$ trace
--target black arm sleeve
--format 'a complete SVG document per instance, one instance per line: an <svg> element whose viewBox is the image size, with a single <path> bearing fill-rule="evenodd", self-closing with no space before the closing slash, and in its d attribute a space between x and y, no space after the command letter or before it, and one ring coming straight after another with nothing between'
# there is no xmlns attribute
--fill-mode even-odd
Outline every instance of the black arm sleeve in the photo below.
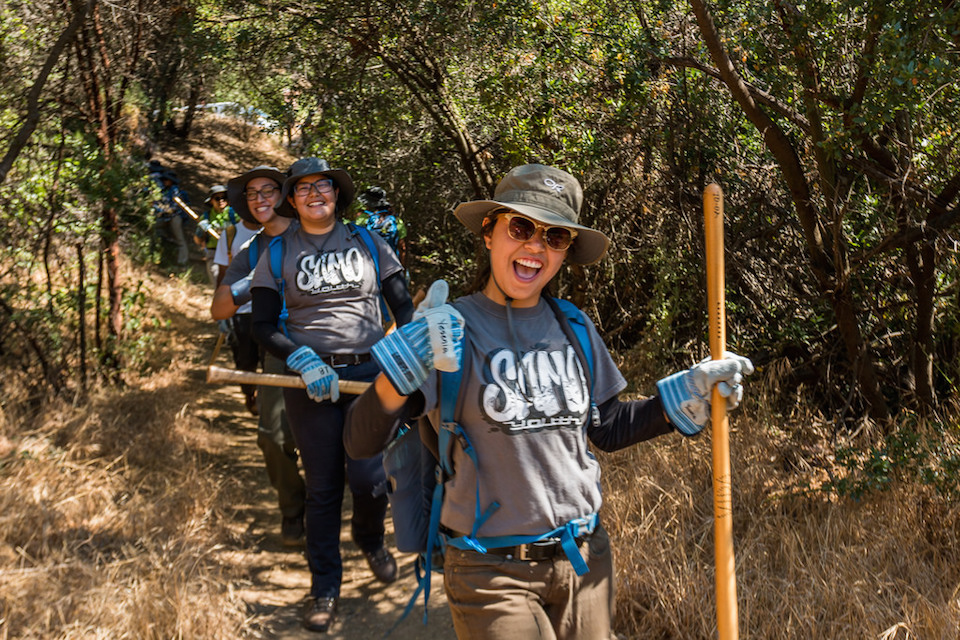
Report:
<svg viewBox="0 0 960 640"><path fill-rule="evenodd" d="M397 272L389 277L381 283L381 290L384 298L393 315L397 326L402 326L408 323L411 319L414 309L412 299L409 293L403 272Z"/></svg>
<svg viewBox="0 0 960 640"><path fill-rule="evenodd" d="M252 331L254 339L273 355L285 362L288 356L299 347L287 337L279 328L279 319L282 308L282 302L278 291L264 287L254 287L252 291Z"/></svg>
<svg viewBox="0 0 960 640"><path fill-rule="evenodd" d="M604 451L615 451L670 432L674 429L665 416L661 402L658 396L641 400L622 402L615 396L598 407L600 412L600 425L588 428L587 434L591 442Z"/></svg>
<svg viewBox="0 0 960 640"><path fill-rule="evenodd" d="M350 457L355 459L372 457L382 452L395 437L401 424L409 421L411 416L419 415L422 411L424 402L423 395L418 391L411 394L402 408L395 414L388 413L384 410L374 387L372 386L351 404L344 423L343 439L345 450Z"/></svg>

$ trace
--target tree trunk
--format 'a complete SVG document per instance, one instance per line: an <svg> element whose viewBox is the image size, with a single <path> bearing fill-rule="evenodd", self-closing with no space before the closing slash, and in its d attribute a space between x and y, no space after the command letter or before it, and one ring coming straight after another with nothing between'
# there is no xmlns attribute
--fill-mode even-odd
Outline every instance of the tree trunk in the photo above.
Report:
<svg viewBox="0 0 960 640"><path fill-rule="evenodd" d="M77 242L76 247L78 266L77 303L78 321L78 343L79 375L79 384L82 396L86 396L87 390L87 368L86 345L86 311L85 270L83 248L82 243Z"/></svg>
<svg viewBox="0 0 960 640"><path fill-rule="evenodd" d="M3 183L17 157L24 147L38 124L40 117L40 110L39 103L42 92L48 78L63 51L74 37L88 14L98 0L87 0L83 4L75 3L73 17L48 53L47 58L38 76L27 95L27 102L26 113L20 128L3 158L0 162L0 184Z"/></svg>

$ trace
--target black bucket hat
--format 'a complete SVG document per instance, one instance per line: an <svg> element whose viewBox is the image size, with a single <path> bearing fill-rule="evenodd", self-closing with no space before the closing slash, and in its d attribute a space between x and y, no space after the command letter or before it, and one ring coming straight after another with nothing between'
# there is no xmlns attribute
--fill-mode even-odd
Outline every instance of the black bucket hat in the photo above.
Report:
<svg viewBox="0 0 960 640"><path fill-rule="evenodd" d="M247 172L229 180L227 184L228 201L230 205L242 219L255 224L260 224L250 211L244 193L247 183L256 178L263 177L274 180L279 187L284 183L285 175L275 167L264 165L260 165Z"/></svg>
<svg viewBox="0 0 960 640"><path fill-rule="evenodd" d="M204 204L209 204L214 197L219 194L224 194L227 192L227 188L223 185L215 185L210 188L204 201Z"/></svg>
<svg viewBox="0 0 960 640"><path fill-rule="evenodd" d="M496 188L493 200L482 200L460 203L453 213L468 228L479 236L484 218L497 208L505 207L547 225L563 226L578 231L577 236L568 250L568 258L572 263L586 265L593 264L602 258L610 242L608 237L603 233L579 224L579 216L583 198L582 186L572 175L560 169L538 164L529 164L513 168L501 179Z"/></svg>
<svg viewBox="0 0 960 640"><path fill-rule="evenodd" d="M297 181L306 176L313 175L323 175L331 179L339 191L336 206L337 213L344 211L354 199L355 187L351 177L347 171L340 169L331 169L327 161L323 159L312 157L299 159L292 164L283 183L282 194L282 200L277 209L278 214L287 217L296 217L296 212L287 199Z"/></svg>

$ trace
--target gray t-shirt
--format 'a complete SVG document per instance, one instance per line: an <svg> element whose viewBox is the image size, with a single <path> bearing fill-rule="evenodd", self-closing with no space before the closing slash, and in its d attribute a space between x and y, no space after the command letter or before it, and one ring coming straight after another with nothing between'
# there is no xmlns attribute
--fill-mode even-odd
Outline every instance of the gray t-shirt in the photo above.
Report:
<svg viewBox="0 0 960 640"><path fill-rule="evenodd" d="M367 353L372 345L385 336L380 308L380 292L374 263L360 234L351 232L339 221L329 233L321 235L310 234L299 228L293 233L284 235L282 276L288 316L286 322L291 340L298 345L310 347L319 354L338 354ZM378 253L381 281L401 271L402 267L387 243L376 234L370 234ZM270 268L270 254L262 253L255 272L252 287L263 287L280 291Z"/></svg>
<svg viewBox="0 0 960 640"><path fill-rule="evenodd" d="M469 349L468 368L461 377L461 403L456 417L476 451L480 473L480 513L496 500L501 505L478 531L479 536L540 535L572 520L597 512L601 505L600 466L589 450L585 427L591 413L588 377L549 305L541 299L534 308L511 309L513 335L509 327L505 308L479 293L459 299L455 305L464 317L466 332L465 349ZM455 532L470 533L475 519L477 470L459 444L453 445L455 474L446 487L441 522ZM594 402L601 405L627 386L592 323L588 322L588 332L594 356ZM436 375L423 386L426 411L435 428L440 422L437 404L438 385ZM520 353L521 367L516 364L514 344Z"/></svg>

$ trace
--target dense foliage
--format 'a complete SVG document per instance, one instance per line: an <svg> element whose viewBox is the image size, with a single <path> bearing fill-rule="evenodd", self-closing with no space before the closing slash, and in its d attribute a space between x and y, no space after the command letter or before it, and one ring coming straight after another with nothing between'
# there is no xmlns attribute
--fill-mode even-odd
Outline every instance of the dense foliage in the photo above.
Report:
<svg viewBox="0 0 960 640"><path fill-rule="evenodd" d="M613 348L641 353L659 369L686 364L706 354L700 193L713 180L725 189L730 342L754 359L785 407L799 397L836 425L854 428L866 417L888 428L901 413L937 414L956 393L960 344L958 230L960 88L954 78L960 44L960 4L954 0L767 2L668 3L656 1L558 0L479 4L447 1L324 3L290 0L99 3L2 2L0 111L11 170L0 187L0 223L6 235L1 280L2 350L45 389L77 386L60 372L83 357L84 332L92 337L103 375L122 367L125 292L115 258L122 251L145 259L150 194L141 171L157 136L188 136L197 104L230 100L266 115L278 134L296 153L322 156L350 170L359 185L382 184L410 227L412 274L417 285L443 274L461 289L475 271L474 242L448 214L458 201L490 195L498 177L513 165L530 161L557 164L581 177L587 194L583 220L611 236L611 252L600 264L563 274L559 290L589 310ZM19 150L15 138L32 118L36 124ZM87 275L78 289L79 263ZM74 264L53 267L70 255Z"/></svg>

